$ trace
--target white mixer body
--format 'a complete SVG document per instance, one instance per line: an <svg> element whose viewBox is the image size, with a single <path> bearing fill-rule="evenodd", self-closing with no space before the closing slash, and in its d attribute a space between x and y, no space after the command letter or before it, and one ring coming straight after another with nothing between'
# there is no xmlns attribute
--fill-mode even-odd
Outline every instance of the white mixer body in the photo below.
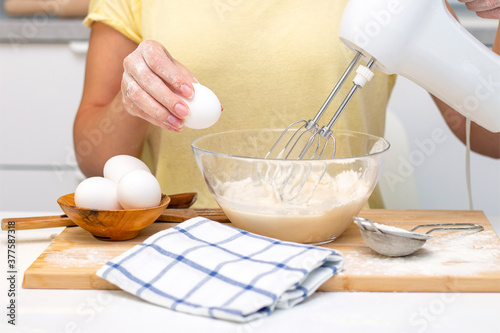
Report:
<svg viewBox="0 0 500 333"><path fill-rule="evenodd" d="M340 27L339 37L350 49L362 52L364 57L368 59L372 57L377 60L375 66L387 74L399 74L411 80L443 101L465 116L492 132L500 132L500 57L477 40L456 21L446 8L444 0L350 0L344 11Z"/></svg>

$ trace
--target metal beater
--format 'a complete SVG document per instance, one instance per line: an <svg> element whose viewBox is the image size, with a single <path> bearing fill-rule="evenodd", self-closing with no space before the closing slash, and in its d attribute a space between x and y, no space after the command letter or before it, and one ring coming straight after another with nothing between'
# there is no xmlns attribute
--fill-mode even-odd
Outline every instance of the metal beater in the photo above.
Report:
<svg viewBox="0 0 500 333"><path fill-rule="evenodd" d="M284 200L292 200L296 198L312 173L313 163L298 163L298 160L318 160L335 157L336 145L335 139L332 135L332 128L356 91L372 78L371 66L375 66L386 74L396 74L406 77L442 100L464 116L492 132L500 132L500 57L476 39L454 19L446 7L445 0L396 1L392 0L350 0L344 10L339 30L339 39L356 54L353 60L315 117L310 121L300 120L289 125L265 156L270 163L265 172L264 181L271 185L277 196ZM359 66L354 81L354 85L328 124L320 129L318 122L346 79L362 56L370 60L366 66ZM274 159L290 159L290 165L285 167L277 162L274 168L270 162ZM291 128L301 125L296 131Z"/></svg>
<svg viewBox="0 0 500 333"><path fill-rule="evenodd" d="M292 134L278 153L275 158L290 160L290 163L278 165L271 162L267 164L264 179L266 183L270 185L276 196L285 201L290 202L297 199L307 181L313 182L311 189L301 197L300 202L305 202L311 197L326 171L326 164L321 164L322 170L315 170L312 163L294 163L293 160L319 160L323 158L329 159L335 157L336 147L336 141L332 133L332 128L358 89L362 88L373 76L371 69L376 59L371 59L366 66L360 65L357 70L357 74L353 81L353 86L327 125L320 127L318 123L328 107L363 55L357 51L355 56L313 119L309 120L299 120L289 125L282 133L264 158L269 160L278 148L281 141L285 138L287 134ZM301 142L305 143L294 155L294 150L299 147ZM293 126L301 124L296 130L292 130Z"/></svg>
<svg viewBox="0 0 500 333"><path fill-rule="evenodd" d="M298 124L302 124L291 136L277 155L276 158L281 159L306 159L321 159L326 150L333 152L325 158L333 158L335 154L335 140L332 134L332 128L350 101L356 91L364 86L364 84L372 78L373 74L370 69L376 63L374 58L366 66L360 66L357 71L358 74L354 80L354 84L342 103L326 126L320 127L318 123L321 118L340 89L343 85L362 56L362 52L356 52L355 56L335 86L314 118L308 121L304 120L297 121L289 125L283 132L266 155L265 158L270 158L280 142L291 129ZM307 133L311 134L306 143L300 151L295 157L292 153ZM316 142L315 149L312 153L307 154L314 142ZM327 148L329 141L333 141L333 148L329 150Z"/></svg>

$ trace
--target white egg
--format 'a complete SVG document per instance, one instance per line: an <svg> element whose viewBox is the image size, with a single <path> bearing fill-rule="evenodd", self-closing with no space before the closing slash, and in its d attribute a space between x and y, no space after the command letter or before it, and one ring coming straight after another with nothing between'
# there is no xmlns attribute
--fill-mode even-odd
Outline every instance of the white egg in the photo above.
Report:
<svg viewBox="0 0 500 333"><path fill-rule="evenodd" d="M142 170L134 170L123 175L117 185L118 202L126 209L135 209L153 207L158 205L161 200L161 190L160 185L155 177L149 172Z"/></svg>
<svg viewBox="0 0 500 333"><path fill-rule="evenodd" d="M136 170L142 170L146 171L150 173L148 166L144 162L139 159L129 155L116 155L107 161L104 166L103 173L104 177L118 183L121 177L125 174L131 171Z"/></svg>
<svg viewBox="0 0 500 333"><path fill-rule="evenodd" d="M188 116L184 120L184 126L194 129L202 129L207 128L215 124L221 116L221 103L215 94L208 88L200 84L195 83L193 84L194 90L194 95L192 99L184 99L190 110Z"/></svg>
<svg viewBox="0 0 500 333"><path fill-rule="evenodd" d="M84 180L77 187L74 196L76 206L92 209L107 210L119 210L123 209L118 200L117 191L117 185L111 180L101 177L92 177Z"/></svg>

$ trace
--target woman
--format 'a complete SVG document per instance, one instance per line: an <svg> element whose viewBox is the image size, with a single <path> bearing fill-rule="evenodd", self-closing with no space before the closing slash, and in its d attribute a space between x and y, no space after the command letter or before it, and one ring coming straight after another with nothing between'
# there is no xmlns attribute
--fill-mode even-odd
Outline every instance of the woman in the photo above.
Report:
<svg viewBox="0 0 500 333"><path fill-rule="evenodd" d="M316 0L313 7L309 2L299 0L262 2L233 0L195 1L149 1L142 3L138 0L114 1L93 0L85 23L92 27L83 95L74 128L75 149L80 168L88 176L101 174L104 162L113 155L126 154L140 157L147 162L161 184L164 193L200 191L199 206L215 205L196 166L189 144L194 138L210 133L243 128L282 128L294 121L313 117L354 55L338 39L338 24L347 0ZM383 136L386 107L395 79L376 70L374 79L354 97L335 127ZM189 111L181 96L188 98L193 94L192 83L197 81L212 89L222 102L224 112L217 124L206 130L183 129L182 120ZM479 128L473 128L473 149L493 156L499 152L498 136ZM463 119L442 102L437 103L457 134L463 131ZM371 207L382 207L382 202L375 192L370 201ZM336 107L333 103L324 118L329 118ZM344 95L350 84L343 88ZM480 0L469 3L485 3Z"/></svg>

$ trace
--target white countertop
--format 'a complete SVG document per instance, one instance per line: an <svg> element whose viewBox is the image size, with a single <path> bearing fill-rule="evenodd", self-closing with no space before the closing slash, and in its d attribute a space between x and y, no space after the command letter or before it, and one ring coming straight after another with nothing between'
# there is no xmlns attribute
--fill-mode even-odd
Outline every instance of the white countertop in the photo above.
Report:
<svg viewBox="0 0 500 333"><path fill-rule="evenodd" d="M150 304L122 291L112 290L71 290L25 289L21 287L24 272L64 228L16 231L17 273L16 326L8 325L7 308L8 304L7 233L2 230L0 237L2 278L0 279L1 307L0 332L93 332L218 332L252 333L257 332L406 332L494 332L500 330L500 293L377 293L355 292L318 292L304 302L291 309L276 311L267 318L244 324L239 324L180 313ZM60 212L0 212L0 218L28 216L55 215ZM500 218L490 218L496 232L500 235Z"/></svg>

